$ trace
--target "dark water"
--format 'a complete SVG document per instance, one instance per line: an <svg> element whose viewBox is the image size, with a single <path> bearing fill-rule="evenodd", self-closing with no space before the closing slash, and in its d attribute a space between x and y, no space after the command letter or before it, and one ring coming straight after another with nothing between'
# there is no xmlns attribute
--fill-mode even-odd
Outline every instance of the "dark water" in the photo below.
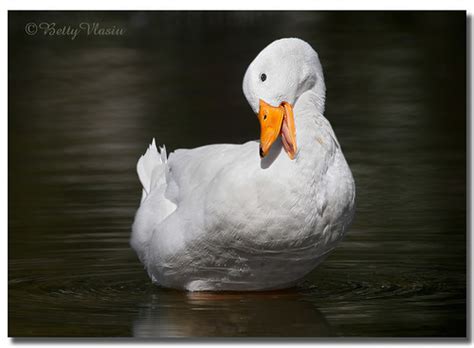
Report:
<svg viewBox="0 0 474 348"><path fill-rule="evenodd" d="M41 13L15 12L9 18L9 336L413 336L466 336L466 86L465 12L437 13L320 12L310 13ZM351 230L338 249L297 288L277 293L189 294L153 287L128 244L130 229L141 191L134 167L152 137L172 149L222 142L241 142L258 138L258 123L241 93L241 81L247 65L266 44L279 37L298 36L310 42L319 52L325 71L328 90L326 115L335 129L357 183L357 213ZM24 34L25 23L42 21L74 26L87 21L126 28L124 36L106 37L80 35L76 38Z"/></svg>

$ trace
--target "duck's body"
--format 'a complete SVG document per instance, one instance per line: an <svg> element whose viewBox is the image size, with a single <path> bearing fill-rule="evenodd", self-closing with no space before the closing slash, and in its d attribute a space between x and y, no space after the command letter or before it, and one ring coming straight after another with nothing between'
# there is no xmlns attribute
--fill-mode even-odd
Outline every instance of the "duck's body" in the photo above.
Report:
<svg viewBox="0 0 474 348"><path fill-rule="evenodd" d="M342 237L352 219L354 210L355 188L353 178L330 124L323 116L324 102L315 85L300 95L294 102L297 150L293 161L285 152L286 148L279 139L273 145L264 159L259 157L259 142L253 141L240 145L211 145L189 150L176 150L167 160L163 149L159 155L154 143L139 161L138 170L144 189L143 199L134 223L131 242L153 281L162 286L190 290L255 290L276 289L291 286L318 265Z"/></svg>

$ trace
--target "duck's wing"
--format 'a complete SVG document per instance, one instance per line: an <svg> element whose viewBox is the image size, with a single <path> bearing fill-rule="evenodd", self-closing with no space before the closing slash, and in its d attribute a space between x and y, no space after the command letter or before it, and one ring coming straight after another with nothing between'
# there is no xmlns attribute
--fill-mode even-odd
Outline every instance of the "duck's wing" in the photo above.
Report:
<svg viewBox="0 0 474 348"><path fill-rule="evenodd" d="M180 149L170 154L168 161L168 169L166 173L166 177L167 187L165 195L168 199L177 204L181 202L197 191L209 185L223 169L227 169L237 164L247 160L252 152L255 158L255 163L258 163L258 143L254 141L240 145L230 144L222 144L210 145L192 149Z"/></svg>
<svg viewBox="0 0 474 348"><path fill-rule="evenodd" d="M166 286L183 287L182 284L166 283L172 279L176 282L183 277L171 276L177 272L185 273L190 264L199 263L199 258L204 257L210 253L205 241L215 235L217 228L209 228L206 223L206 205L215 201L230 201L234 195L235 189L229 188L228 181L233 182L232 173L241 173L243 167L250 172L259 168L258 142L250 142L242 145L221 144L206 146L189 150L181 149L171 153L167 160L166 181L164 195L158 200L169 202L175 206L174 210L160 222L156 221L146 248L147 252L146 263L150 274L156 283ZM153 192L150 198L156 197ZM226 199L222 199L221 195L225 195Z"/></svg>

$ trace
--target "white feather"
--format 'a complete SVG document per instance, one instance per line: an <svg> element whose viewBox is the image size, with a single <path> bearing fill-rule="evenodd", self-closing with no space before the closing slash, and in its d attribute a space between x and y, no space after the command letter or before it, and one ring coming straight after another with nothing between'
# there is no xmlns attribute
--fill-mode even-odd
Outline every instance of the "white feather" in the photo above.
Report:
<svg viewBox="0 0 474 348"><path fill-rule="evenodd" d="M153 138L151 143L145 153L145 154L140 157L137 163L137 172L141 183L143 187L142 203L150 193L153 188L156 184L159 177L156 172L158 168L159 170L165 162L166 164L166 150L164 146L161 149L161 154L157 149L155 141L155 138Z"/></svg>

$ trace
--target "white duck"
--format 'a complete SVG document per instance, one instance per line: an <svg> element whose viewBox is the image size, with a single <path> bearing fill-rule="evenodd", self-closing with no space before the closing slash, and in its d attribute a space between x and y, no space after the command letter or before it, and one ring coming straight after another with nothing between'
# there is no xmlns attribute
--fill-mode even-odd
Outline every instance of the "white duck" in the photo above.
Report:
<svg viewBox="0 0 474 348"><path fill-rule="evenodd" d="M341 240L354 215L355 186L353 178L331 126L324 116L325 86L322 68L317 54L310 45L299 39L279 39L266 47L249 66L243 79L243 91L254 112L258 114L261 127L260 147L256 140L241 145L221 144L205 146L194 149L178 149L167 158L164 146L158 153L154 140L144 155L138 160L137 169L143 188L142 200L133 225L131 243L154 283L166 287L196 291L229 290L263 290L290 287L316 267Z"/></svg>

